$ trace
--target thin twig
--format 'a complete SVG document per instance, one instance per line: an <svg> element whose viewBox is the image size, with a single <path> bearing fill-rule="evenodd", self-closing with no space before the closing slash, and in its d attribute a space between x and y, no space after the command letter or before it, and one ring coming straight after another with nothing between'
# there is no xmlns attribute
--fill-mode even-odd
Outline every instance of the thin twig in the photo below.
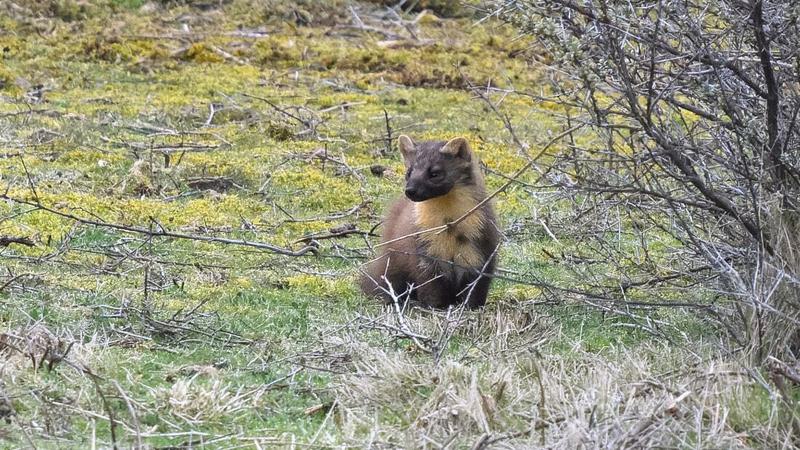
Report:
<svg viewBox="0 0 800 450"><path fill-rule="evenodd" d="M209 242L232 245L251 247L269 251L273 253L288 256L302 256L308 253L317 253L317 248L310 246L306 246L296 251L280 247L272 244L236 239L223 238L188 234L168 231L160 227L151 231L149 229L99 221L80 217L73 214L67 213L50 208L40 204L8 196L7 194L1 194L0 199L5 199L13 202L30 206L34 206L42 210L58 216L76 221L83 224L114 229L126 232L135 233L155 237L164 237Z"/></svg>

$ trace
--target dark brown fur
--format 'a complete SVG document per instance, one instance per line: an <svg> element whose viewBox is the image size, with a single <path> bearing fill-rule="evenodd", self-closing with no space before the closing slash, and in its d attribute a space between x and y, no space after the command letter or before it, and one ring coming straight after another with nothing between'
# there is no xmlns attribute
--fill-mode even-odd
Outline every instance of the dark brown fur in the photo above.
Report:
<svg viewBox="0 0 800 450"><path fill-rule="evenodd" d="M500 238L493 209L488 201L456 225L438 233L414 234L455 220L486 198L483 177L476 159L463 137L446 142L423 142L415 144L404 135L397 141L406 162L406 196L397 200L392 206L385 218L380 256L368 265L361 280L362 290L369 295L377 295L387 301L393 300L387 289L400 298L412 298L429 306L441 308L466 302L469 307L479 307L485 304L496 263L496 252ZM408 297L402 296L411 287Z"/></svg>

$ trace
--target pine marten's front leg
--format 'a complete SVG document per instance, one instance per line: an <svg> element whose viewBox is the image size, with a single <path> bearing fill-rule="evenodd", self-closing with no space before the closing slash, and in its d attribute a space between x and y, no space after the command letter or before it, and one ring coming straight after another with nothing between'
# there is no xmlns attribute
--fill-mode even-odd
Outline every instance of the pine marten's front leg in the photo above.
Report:
<svg viewBox="0 0 800 450"><path fill-rule="evenodd" d="M435 308L445 308L452 305L460 305L465 304L468 308L472 309L481 307L485 305L491 280L490 277L482 276L467 284L456 284L442 278L430 281L422 285L416 289L417 299L426 305Z"/></svg>
<svg viewBox="0 0 800 450"><path fill-rule="evenodd" d="M470 309L479 308L484 306L487 298L490 285L492 280L490 276L481 275L465 287L458 297L459 303L467 302L467 305Z"/></svg>
<svg viewBox="0 0 800 450"><path fill-rule="evenodd" d="M435 308L444 308L457 302L456 293L451 288L450 284L446 282L442 278L437 278L426 282L422 284L416 289L417 299L425 305Z"/></svg>
<svg viewBox="0 0 800 450"><path fill-rule="evenodd" d="M397 252L393 250L389 250L370 264L361 277L361 288L364 293L381 298L385 303L390 304L397 300L404 301L410 297L408 289L412 278L410 268L415 264L405 252Z"/></svg>

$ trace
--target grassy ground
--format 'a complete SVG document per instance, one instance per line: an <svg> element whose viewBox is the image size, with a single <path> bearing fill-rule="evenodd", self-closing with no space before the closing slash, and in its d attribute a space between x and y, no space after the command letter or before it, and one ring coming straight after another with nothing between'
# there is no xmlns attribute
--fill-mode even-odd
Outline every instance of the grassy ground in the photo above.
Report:
<svg viewBox="0 0 800 450"><path fill-rule="evenodd" d="M481 312L411 310L400 316L360 295L354 285L358 266L372 256L369 233L402 183L402 164L387 136L407 133L421 139L467 136L489 169L489 189L498 187L526 161L511 141L501 119L467 89L471 84L523 89L547 96L531 44L497 23L410 15L404 28L373 3L238 1L192 5L115 0L110 2L52 1L35 7L16 1L0 5L0 157L1 171L0 236L25 237L34 245L16 243L0 248L0 356L0 447L9 448L153 447L158 448L376 447L481 448L669 447L722 448L782 445L779 429L788 422L773 398L734 359L721 353L718 336L703 321L677 309L653 312L654 319L670 324L659 339L619 317L607 316L575 301L543 302L539 287L501 280L494 285L489 306ZM559 246L535 218L558 212L545 191L519 184L497 197L497 207L510 235L500 255L505 269L516 278L558 280L561 275L546 256ZM535 151L561 130L549 104L510 95L499 106ZM240 241L267 243L291 252L314 247L302 256L284 256ZM185 237L158 235L165 230Z"/></svg>

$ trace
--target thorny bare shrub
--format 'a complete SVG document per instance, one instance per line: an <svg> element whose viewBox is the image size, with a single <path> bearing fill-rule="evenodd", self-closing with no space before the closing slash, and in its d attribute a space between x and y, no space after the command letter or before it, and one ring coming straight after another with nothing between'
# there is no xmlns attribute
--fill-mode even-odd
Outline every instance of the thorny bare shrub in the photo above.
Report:
<svg viewBox="0 0 800 450"><path fill-rule="evenodd" d="M583 122L595 138L577 132L542 170L549 187L562 194L560 204L570 204L570 213L552 219L549 225L555 235L575 237L577 253L593 255L594 261L582 260L571 267L574 276L558 287L611 310L676 304L676 298L688 299L686 306L705 310L729 331L737 348L747 348L757 364L771 357L795 360L800 347L798 320L800 316L800 238L800 164L798 114L800 110L800 72L797 65L800 6L796 2L715 0L633 2L552 0L494 1L494 12L538 39L545 50L538 61L549 67L552 83L537 99L553 104L567 128Z"/></svg>

